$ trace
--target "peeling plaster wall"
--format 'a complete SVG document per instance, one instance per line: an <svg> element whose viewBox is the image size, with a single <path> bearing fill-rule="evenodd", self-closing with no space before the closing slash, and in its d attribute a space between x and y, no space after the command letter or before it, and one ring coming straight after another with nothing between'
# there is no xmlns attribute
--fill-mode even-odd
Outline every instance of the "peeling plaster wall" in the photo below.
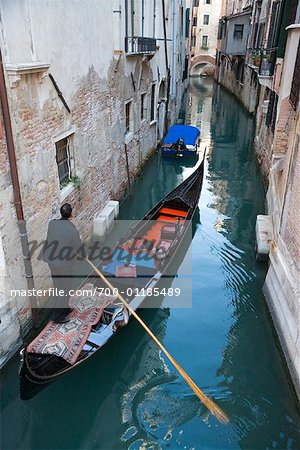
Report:
<svg viewBox="0 0 300 450"><path fill-rule="evenodd" d="M0 38L2 54L5 61L7 87L25 219L27 223L29 241L41 242L45 239L49 220L57 216L62 203L69 202L74 206L75 221L84 239L91 235L93 217L109 199L121 200L127 188L127 173L124 146L126 140L128 153L130 177L134 178L158 144L157 120L150 122L151 86L155 84L155 116L158 108L158 94L161 82L168 80L163 40L157 40L157 49L154 55L144 55L126 56L124 47L125 25L125 0L48 1L44 0L3 0L0 7L1 34ZM3 217L1 223L6 271L12 271L14 288L26 288L18 232L12 200L12 187L7 163L5 159L0 182L6 183L2 196ZM55 142L68 135L72 160L72 174L80 179L80 186L60 189L56 159ZM176 92L169 104L169 117L171 124L177 117L183 91L182 78L185 56L183 52L186 46L180 45L176 56L175 73L170 74L176 81ZM12 301L13 306L11 318L7 323L5 332L9 333L8 323L19 323L19 332L16 327L14 333L19 338L27 332L30 325L29 299L17 298ZM36 252L32 259L35 288L49 288L52 283L47 265L38 259ZM161 2L157 2L155 38L163 38L163 28ZM132 131L125 136L125 105L126 101L132 101ZM173 0L166 0L167 22L167 38L172 39L173 18L172 14ZM71 111L67 111L57 93L49 76L50 71ZM185 33L178 19L175 39L180 43ZM146 93L145 119L141 121L141 93ZM172 41L167 41L169 64L172 69ZM152 29L152 16L145 16L147 35ZM48 298L39 298L39 303L42 308ZM179 14L181 2L176 0L176 7ZM18 65L29 69L16 72ZM146 12L150 7L150 1L145 0ZM41 70L42 64L49 64L49 69ZM11 336L11 348L16 339ZM9 349L1 349L4 354ZM5 334L7 343L10 338Z"/></svg>

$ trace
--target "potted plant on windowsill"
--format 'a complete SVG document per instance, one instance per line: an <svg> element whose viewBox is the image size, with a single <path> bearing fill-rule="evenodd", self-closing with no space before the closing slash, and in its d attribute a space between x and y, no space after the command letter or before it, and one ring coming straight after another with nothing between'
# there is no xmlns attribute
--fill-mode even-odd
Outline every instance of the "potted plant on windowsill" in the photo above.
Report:
<svg viewBox="0 0 300 450"><path fill-rule="evenodd" d="M78 176L71 176L71 177L63 181L61 185L61 188L63 188L69 185L70 184L72 184L75 188L80 187L81 183L81 181Z"/></svg>
<svg viewBox="0 0 300 450"><path fill-rule="evenodd" d="M261 62L261 56L260 52L255 52L257 53L254 53L252 57L253 63L255 66L259 67Z"/></svg>

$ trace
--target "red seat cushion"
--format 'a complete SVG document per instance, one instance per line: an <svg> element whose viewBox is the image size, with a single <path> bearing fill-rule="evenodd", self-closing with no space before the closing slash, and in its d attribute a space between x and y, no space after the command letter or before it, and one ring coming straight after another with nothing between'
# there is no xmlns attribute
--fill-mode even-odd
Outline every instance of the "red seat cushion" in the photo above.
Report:
<svg viewBox="0 0 300 450"><path fill-rule="evenodd" d="M157 220L159 221L163 221L178 222L178 217L174 216L175 217L167 216L162 214L158 216ZM179 221L182 222L185 220L182 218L180 218Z"/></svg>
<svg viewBox="0 0 300 450"><path fill-rule="evenodd" d="M160 213L168 214L168 215L180 217L186 218L188 214L187 212L176 209L164 207L160 209Z"/></svg>

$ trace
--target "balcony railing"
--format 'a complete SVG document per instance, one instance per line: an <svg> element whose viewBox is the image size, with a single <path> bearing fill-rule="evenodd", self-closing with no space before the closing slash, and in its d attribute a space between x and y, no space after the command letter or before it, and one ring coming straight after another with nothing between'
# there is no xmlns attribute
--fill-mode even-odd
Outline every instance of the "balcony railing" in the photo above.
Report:
<svg viewBox="0 0 300 450"><path fill-rule="evenodd" d="M270 49L260 49L252 50L249 56L248 63L251 67L256 67L260 76L271 76L274 74L274 70L276 62L276 56L277 48Z"/></svg>
<svg viewBox="0 0 300 450"><path fill-rule="evenodd" d="M138 37L134 36L136 37L129 37L125 38L125 51L127 55L148 54L154 54L156 51L156 40L155 38L143 37Z"/></svg>

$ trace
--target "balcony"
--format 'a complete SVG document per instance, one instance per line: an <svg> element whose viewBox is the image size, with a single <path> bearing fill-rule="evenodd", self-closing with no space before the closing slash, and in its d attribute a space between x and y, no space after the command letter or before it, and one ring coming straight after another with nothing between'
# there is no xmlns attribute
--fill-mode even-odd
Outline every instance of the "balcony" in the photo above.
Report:
<svg viewBox="0 0 300 450"><path fill-rule="evenodd" d="M156 46L156 40L155 38L143 37L138 37L134 36L136 37L129 37L125 38L125 52L127 56L136 55L154 55L156 51L157 47Z"/></svg>
<svg viewBox="0 0 300 450"><path fill-rule="evenodd" d="M249 66L257 70L260 76L265 76L270 77L274 74L274 70L276 61L276 57L277 47L272 49L260 49L252 50L249 56L248 63Z"/></svg>
<svg viewBox="0 0 300 450"><path fill-rule="evenodd" d="M272 75L273 77L276 61L276 56L277 48L270 49L260 49L252 50L248 58L248 66L257 71L258 75L258 79L261 85L271 88L272 82Z"/></svg>

